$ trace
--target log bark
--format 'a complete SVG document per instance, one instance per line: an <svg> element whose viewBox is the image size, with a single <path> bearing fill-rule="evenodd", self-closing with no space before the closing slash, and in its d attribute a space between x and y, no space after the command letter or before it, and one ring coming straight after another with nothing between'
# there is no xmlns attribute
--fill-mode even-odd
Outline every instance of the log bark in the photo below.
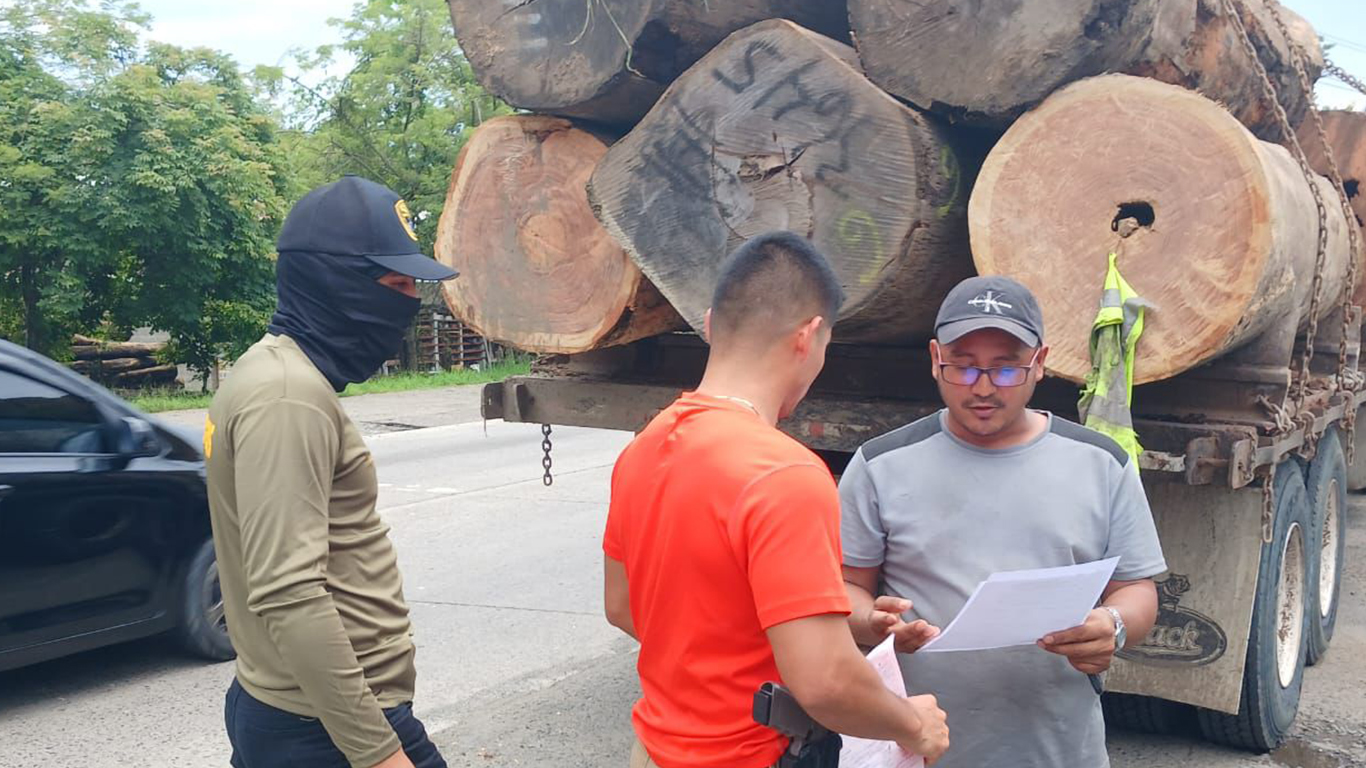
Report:
<svg viewBox="0 0 1366 768"><path fill-rule="evenodd" d="M168 384L175 381L178 371L177 365L161 365L127 372L113 376L111 382L114 386L137 387L142 387Z"/></svg>
<svg viewBox="0 0 1366 768"><path fill-rule="evenodd" d="M109 359L118 358L151 356L164 347L163 343L107 342L98 342L94 344L85 344L73 345L72 349L75 359L80 360Z"/></svg>
<svg viewBox="0 0 1366 768"><path fill-rule="evenodd" d="M851 23L866 73L884 89L913 103L963 121L1002 128L1058 88L1078 79L1114 71L1149 77L1197 90L1226 106L1261 139L1283 141L1254 70L1219 0L1061 0L1003 3L974 0L849 0ZM1313 95L1304 93L1290 62L1284 39L1260 0L1242 3L1244 21L1295 125ZM1309 76L1316 80L1323 66L1322 50L1312 27L1287 9L1280 10L1297 43L1310 55Z"/></svg>
<svg viewBox="0 0 1366 768"><path fill-rule="evenodd" d="M630 125L643 116L669 83L732 31L768 18L787 18L823 33L848 40L848 20L844 0L564 0L448 0L457 37L479 80L486 88L516 107L610 124Z"/></svg>
<svg viewBox="0 0 1366 768"><path fill-rule="evenodd" d="M677 81L636 128L607 152L588 185L595 213L692 327L701 331L720 263L743 240L768 230L790 230L811 238L829 259L848 295L834 333L845 340L907 342L928 336L940 297L972 269L966 243L965 203L976 163L963 161L939 125L885 94L860 74L851 48L783 20L756 24L729 37Z"/></svg>
<svg viewBox="0 0 1366 768"><path fill-rule="evenodd" d="M1319 221L1312 195L1297 164L1283 147L1258 140L1217 104L1193 92L1144 78L1110 74L1069 85L1016 122L987 157L969 205L973 257L980 273L1015 276L1037 294L1045 319L1049 371L1077 382L1089 371L1088 338L1099 304L1109 252L1120 246L1119 270L1142 297L1151 302L1135 365L1135 384L1161 380L1211 360L1284 323L1307 324ZM1346 222L1337 206L1329 206L1327 254L1321 316L1335 309L1344 287L1348 255ZM1143 226L1124 240L1112 228L1119 217L1136 216ZM1331 184L1321 177L1315 179L1326 200L1331 201Z"/></svg>
<svg viewBox="0 0 1366 768"><path fill-rule="evenodd" d="M1366 178L1366 113L1354 111L1321 111L1322 122L1358 226L1362 251L1362 256L1366 256L1366 197L1361 194L1360 185ZM1316 172L1327 175L1329 171L1327 157L1313 121L1306 117L1298 128L1299 139L1309 161ZM1356 304L1366 306L1366 263L1359 263L1353 297ZM1338 205L1336 197L1329 197L1325 202L1332 206Z"/></svg>
<svg viewBox="0 0 1366 768"><path fill-rule="evenodd" d="M85 375L94 377L156 366L156 361L150 357L122 357L124 358L75 360L71 365L72 369Z"/></svg>
<svg viewBox="0 0 1366 768"><path fill-rule="evenodd" d="M584 186L596 163L608 151L604 140L557 117L518 116L493 119L480 127L463 148L456 165L439 225L436 246L436 258L461 272L460 278L443 283L444 296L453 313L488 339L526 351L542 353L574 353L619 344L685 327L681 319L592 215Z"/></svg>

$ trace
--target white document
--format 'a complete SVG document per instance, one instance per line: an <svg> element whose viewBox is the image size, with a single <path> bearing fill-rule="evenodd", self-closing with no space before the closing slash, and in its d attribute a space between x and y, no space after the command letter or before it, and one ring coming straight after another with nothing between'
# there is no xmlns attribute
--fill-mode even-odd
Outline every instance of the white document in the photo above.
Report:
<svg viewBox="0 0 1366 768"><path fill-rule="evenodd" d="M923 758L906 753L896 742L873 740L844 736L839 762L840 768L924 768ZM868 654L867 659L878 673L885 686L899 697L906 697L906 691L894 648L894 637L888 636L884 641Z"/></svg>
<svg viewBox="0 0 1366 768"><path fill-rule="evenodd" d="M921 648L917 653L980 650L1033 644L1046 635L1080 625L1098 602L1117 565L1119 557L1071 566L994 573L978 586L960 612L940 634Z"/></svg>

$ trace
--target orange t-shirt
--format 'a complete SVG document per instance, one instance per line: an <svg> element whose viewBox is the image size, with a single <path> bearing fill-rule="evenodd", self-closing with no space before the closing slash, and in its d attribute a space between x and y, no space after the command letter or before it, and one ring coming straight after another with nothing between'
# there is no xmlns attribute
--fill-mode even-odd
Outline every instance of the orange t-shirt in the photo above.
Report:
<svg viewBox="0 0 1366 768"><path fill-rule="evenodd" d="M841 573L838 490L828 469L816 455L738 403L690 392L659 414L619 457L612 477L611 500L603 546L606 555L625 564L632 617L642 644L637 665L644 696L633 709L634 728L653 760L663 768L760 768L774 764L786 747L786 738L752 720L753 695L763 682L781 680L765 630L787 621L820 614L847 614L850 609Z"/></svg>

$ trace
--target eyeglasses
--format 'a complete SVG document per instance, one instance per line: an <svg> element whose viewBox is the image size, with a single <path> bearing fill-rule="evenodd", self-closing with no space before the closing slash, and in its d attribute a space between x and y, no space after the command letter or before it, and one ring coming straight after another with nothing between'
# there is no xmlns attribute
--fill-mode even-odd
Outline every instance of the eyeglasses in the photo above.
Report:
<svg viewBox="0 0 1366 768"><path fill-rule="evenodd" d="M942 378L945 382L956 385L971 386L977 382L982 374L986 374L994 386L1004 388L1016 387L1025 384L1029 374L1037 361L1039 350L1036 350L1029 363L1023 366L1003 366L987 368L949 364L938 362Z"/></svg>

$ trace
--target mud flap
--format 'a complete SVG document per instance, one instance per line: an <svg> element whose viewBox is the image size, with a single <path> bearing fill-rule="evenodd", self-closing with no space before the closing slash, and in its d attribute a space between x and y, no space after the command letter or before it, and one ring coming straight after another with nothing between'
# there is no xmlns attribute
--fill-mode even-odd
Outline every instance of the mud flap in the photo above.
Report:
<svg viewBox="0 0 1366 768"><path fill-rule="evenodd" d="M1209 485L1193 486L1168 473L1145 473L1143 478L1169 570L1156 578L1159 597L1158 622L1143 642L1120 653L1106 678L1106 690L1152 696L1233 714L1238 713L1261 550L1262 491L1255 486L1238 490Z"/></svg>

